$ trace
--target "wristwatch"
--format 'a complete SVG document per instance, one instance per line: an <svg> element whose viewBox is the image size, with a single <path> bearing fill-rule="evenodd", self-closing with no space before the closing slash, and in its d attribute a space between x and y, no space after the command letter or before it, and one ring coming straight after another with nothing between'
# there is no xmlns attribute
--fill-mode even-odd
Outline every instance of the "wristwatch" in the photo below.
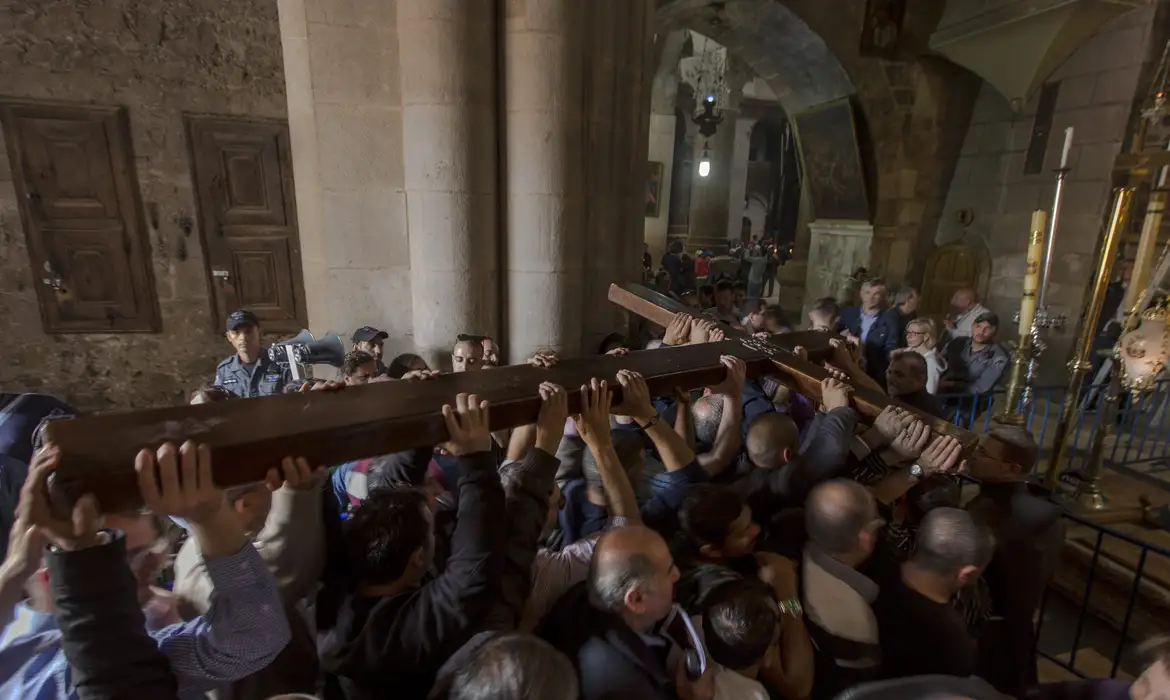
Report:
<svg viewBox="0 0 1170 700"><path fill-rule="evenodd" d="M921 480L926 476L926 472L920 464L914 463L910 468L910 475L915 478Z"/></svg>

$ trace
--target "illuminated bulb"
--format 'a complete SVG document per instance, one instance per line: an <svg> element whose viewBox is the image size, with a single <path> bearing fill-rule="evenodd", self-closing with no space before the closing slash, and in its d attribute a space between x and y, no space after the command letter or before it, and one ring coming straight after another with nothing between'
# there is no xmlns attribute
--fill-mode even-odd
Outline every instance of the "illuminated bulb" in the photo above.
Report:
<svg viewBox="0 0 1170 700"><path fill-rule="evenodd" d="M698 173L700 177L708 177L710 170L710 161L704 157L699 164Z"/></svg>

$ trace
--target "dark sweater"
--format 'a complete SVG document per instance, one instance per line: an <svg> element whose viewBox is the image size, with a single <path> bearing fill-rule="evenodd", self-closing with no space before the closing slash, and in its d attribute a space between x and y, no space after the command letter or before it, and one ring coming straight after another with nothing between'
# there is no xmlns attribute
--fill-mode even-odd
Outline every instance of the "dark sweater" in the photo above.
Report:
<svg viewBox="0 0 1170 700"><path fill-rule="evenodd" d="M405 700L427 697L440 666L481 628L484 620L498 598L506 554L506 513L503 488L490 452L482 452L459 458L459 494L457 519L451 543L451 554L442 573L415 589L384 597L351 596L342 606L336 626L322 647L322 667L338 676L347 699L361 700L391 696Z"/></svg>
<svg viewBox="0 0 1170 700"><path fill-rule="evenodd" d="M137 599L137 584L126 562L125 538L116 532L113 541L108 544L69 552L50 549L46 555L56 622L62 634L62 650L72 669L74 685L81 700L123 700L129 698L160 700L178 699L177 684L168 660L145 630L145 620Z"/></svg>

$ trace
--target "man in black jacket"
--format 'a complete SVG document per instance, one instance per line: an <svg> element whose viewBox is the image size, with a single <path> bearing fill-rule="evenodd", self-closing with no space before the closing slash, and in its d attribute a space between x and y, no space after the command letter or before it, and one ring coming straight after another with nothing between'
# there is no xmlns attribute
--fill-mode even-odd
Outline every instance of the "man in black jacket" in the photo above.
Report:
<svg viewBox="0 0 1170 700"><path fill-rule="evenodd" d="M885 315L886 309L887 287L881 279L874 278L864 282L861 287L861 305L842 308L840 314L840 325L859 339L862 344L865 363L865 372L884 387L886 368L889 362L890 353L898 347L899 341L898 328L891 328L890 319Z"/></svg>
<svg viewBox="0 0 1170 700"><path fill-rule="evenodd" d="M450 440L441 447L459 459L458 510L449 557L442 572L430 578L434 546L433 518L425 494L416 489L375 489L346 522L344 535L356 581L350 598L342 605L335 628L328 634L323 651L323 668L337 676L348 700L382 697L388 692L402 699L426 698L442 663L477 633L498 596L506 558L505 495L491 453L487 403L472 395L458 394L455 409L445 405L443 411Z"/></svg>
<svg viewBox="0 0 1170 700"><path fill-rule="evenodd" d="M589 579L566 593L544 619L537 633L573 660L578 672L582 700L634 700L712 698L714 681L710 670L697 681L688 680L681 662L676 669L668 666L671 644L659 628L674 608L674 585L680 577L669 549L659 533L642 526L630 526L606 532L597 543Z"/></svg>

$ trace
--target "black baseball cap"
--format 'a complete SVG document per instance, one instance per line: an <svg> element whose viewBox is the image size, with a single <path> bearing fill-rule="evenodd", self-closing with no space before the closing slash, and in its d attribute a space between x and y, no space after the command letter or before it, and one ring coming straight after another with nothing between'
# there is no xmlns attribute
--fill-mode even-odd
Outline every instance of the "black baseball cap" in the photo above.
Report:
<svg viewBox="0 0 1170 700"><path fill-rule="evenodd" d="M352 342L356 343L361 342L367 342L375 340L383 340L388 338L388 333L370 326L366 326L358 329L353 333Z"/></svg>
<svg viewBox="0 0 1170 700"><path fill-rule="evenodd" d="M974 323L986 322L997 328L1000 326L998 315L991 311L985 311L975 318Z"/></svg>
<svg viewBox="0 0 1170 700"><path fill-rule="evenodd" d="M228 331L236 330L243 326L249 326L260 327L260 322L257 316L249 310L238 310L228 315L227 320L226 327Z"/></svg>

